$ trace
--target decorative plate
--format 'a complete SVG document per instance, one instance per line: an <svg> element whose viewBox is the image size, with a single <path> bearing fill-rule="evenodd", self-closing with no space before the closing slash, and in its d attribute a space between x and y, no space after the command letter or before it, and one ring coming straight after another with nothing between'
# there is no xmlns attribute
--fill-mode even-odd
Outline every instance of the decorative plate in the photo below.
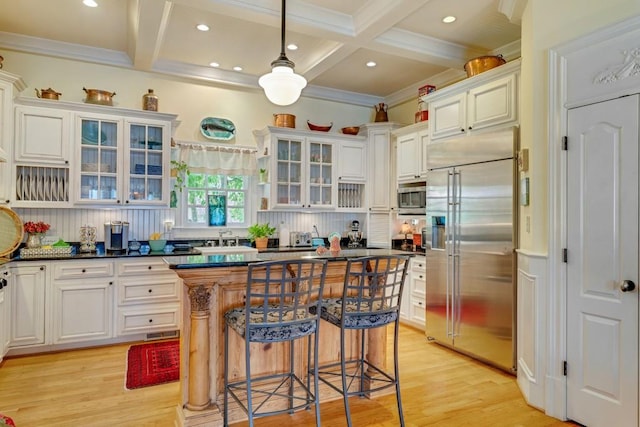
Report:
<svg viewBox="0 0 640 427"><path fill-rule="evenodd" d="M200 123L200 130L203 136L209 139L218 140L229 140L234 138L236 129L234 124L229 119L206 117Z"/></svg>
<svg viewBox="0 0 640 427"><path fill-rule="evenodd" d="M8 208L4 207L0 207L0 257L7 255L14 251L20 244L22 240L24 231L23 230L23 223L15 212Z"/></svg>

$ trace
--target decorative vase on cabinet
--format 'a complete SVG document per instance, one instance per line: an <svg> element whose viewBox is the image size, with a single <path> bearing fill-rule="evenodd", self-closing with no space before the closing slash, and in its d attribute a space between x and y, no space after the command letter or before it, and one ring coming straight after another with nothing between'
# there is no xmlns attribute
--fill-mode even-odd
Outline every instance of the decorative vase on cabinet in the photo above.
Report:
<svg viewBox="0 0 640 427"><path fill-rule="evenodd" d="M42 234L40 233L28 233L27 238L25 245L26 247L30 249L39 248L42 246Z"/></svg>

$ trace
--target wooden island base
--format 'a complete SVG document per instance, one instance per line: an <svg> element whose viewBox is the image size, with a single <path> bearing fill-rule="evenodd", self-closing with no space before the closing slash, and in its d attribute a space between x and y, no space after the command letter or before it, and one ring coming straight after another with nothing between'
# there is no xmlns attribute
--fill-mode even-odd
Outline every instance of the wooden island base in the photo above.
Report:
<svg viewBox="0 0 640 427"><path fill-rule="evenodd" d="M181 338L181 370L180 375L182 404L177 409L176 426L222 426L224 387L224 314L229 309L243 306L245 301L247 270L246 266L213 267L174 269L184 282L183 327ZM251 344L251 367L253 376L287 371L289 364L288 343L270 344L256 344ZM320 365L339 361L340 347L339 328L321 321L319 353ZM383 368L386 364L386 328L367 330L365 349L368 361ZM245 377L244 358L244 340L232 331L229 336L230 356L229 360L230 382ZM328 263L324 292L324 297L336 297L342 294L346 261L335 260ZM295 365L299 378L306 378L307 364L307 339L295 340ZM320 402L341 398L340 394L320 382ZM229 410L231 423L246 419L246 414L230 399ZM354 331L348 341L348 356L356 355L360 344L358 336ZM394 389L387 389L382 393L391 393Z"/></svg>

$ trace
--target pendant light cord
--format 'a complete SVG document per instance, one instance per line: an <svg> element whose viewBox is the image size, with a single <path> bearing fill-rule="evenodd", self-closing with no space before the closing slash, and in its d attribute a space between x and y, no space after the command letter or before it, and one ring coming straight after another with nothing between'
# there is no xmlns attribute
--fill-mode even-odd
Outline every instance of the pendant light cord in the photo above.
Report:
<svg viewBox="0 0 640 427"><path fill-rule="evenodd" d="M271 64L272 68L276 66L286 66L293 69L295 65L292 61L287 58L285 51L285 31L286 25L285 21L286 11L286 0L282 0L281 15L281 49L280 56L275 60Z"/></svg>

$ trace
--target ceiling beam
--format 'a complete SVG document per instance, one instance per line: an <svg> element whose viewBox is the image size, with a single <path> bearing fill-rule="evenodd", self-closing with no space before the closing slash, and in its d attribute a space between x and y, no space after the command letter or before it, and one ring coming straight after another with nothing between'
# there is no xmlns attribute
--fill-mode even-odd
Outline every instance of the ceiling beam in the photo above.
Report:
<svg viewBox="0 0 640 427"><path fill-rule="evenodd" d="M145 0L135 0L130 2L129 6L130 22L129 20L130 36L128 43L129 55L131 56L134 68L141 70L151 70L155 61L156 61L166 32L173 4L171 1Z"/></svg>

